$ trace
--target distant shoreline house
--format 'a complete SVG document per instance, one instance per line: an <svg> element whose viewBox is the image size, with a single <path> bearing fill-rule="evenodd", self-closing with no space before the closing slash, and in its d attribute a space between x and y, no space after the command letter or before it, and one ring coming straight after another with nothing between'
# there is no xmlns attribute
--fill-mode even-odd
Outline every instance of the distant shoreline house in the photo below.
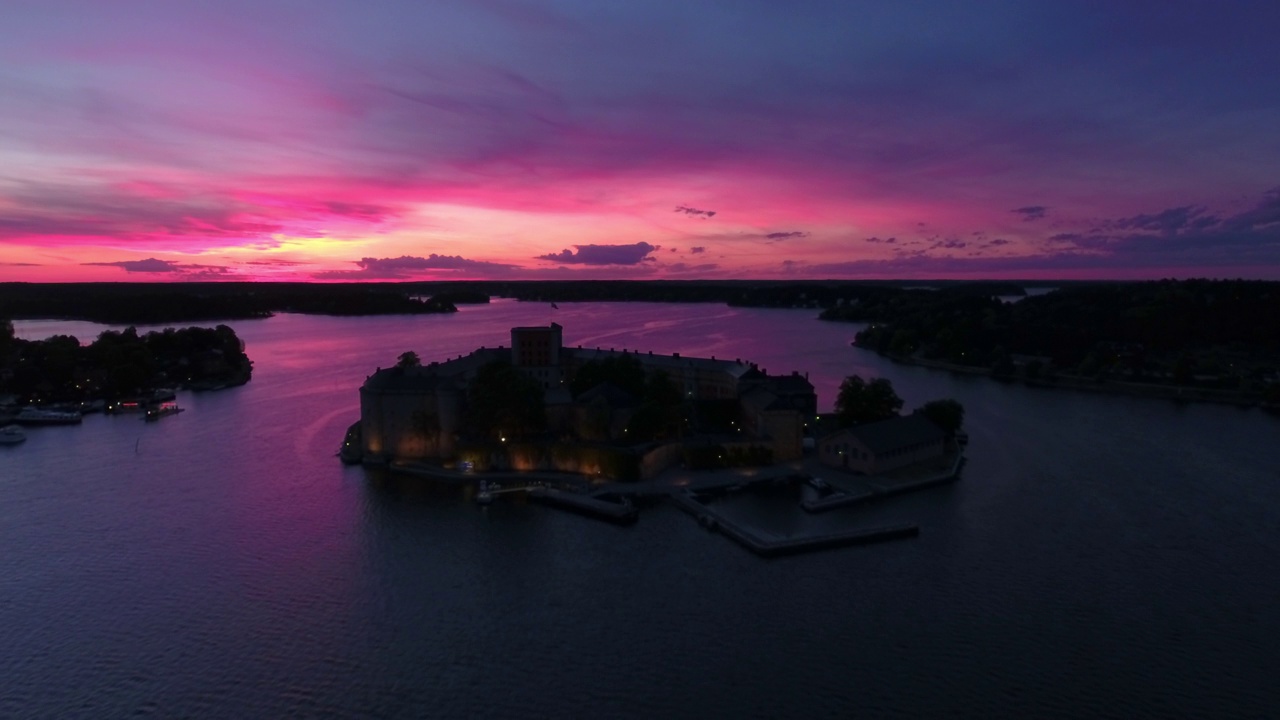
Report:
<svg viewBox="0 0 1280 720"><path fill-rule="evenodd" d="M825 436L818 441L819 460L825 465L870 475L882 473L943 456L946 433L922 414L913 414L842 429Z"/></svg>
<svg viewBox="0 0 1280 720"><path fill-rule="evenodd" d="M816 414L817 400L812 384L799 373L772 377L752 363L738 359L696 358L637 351L563 346L563 328L554 322L549 326L511 328L511 347L480 348L468 354L442 362L378 369L361 387L361 447L364 458L375 462L451 459L459 453L459 436L469 386L482 366L504 359L541 385L549 427L585 439L588 426L608 437L599 439L619 441L638 400L625 391L604 382L574 398L568 389L575 372L587 363L622 357L632 358L648 373L664 372L686 401L715 401L737 405L748 441L770 447L777 462L802 457L805 424Z"/></svg>

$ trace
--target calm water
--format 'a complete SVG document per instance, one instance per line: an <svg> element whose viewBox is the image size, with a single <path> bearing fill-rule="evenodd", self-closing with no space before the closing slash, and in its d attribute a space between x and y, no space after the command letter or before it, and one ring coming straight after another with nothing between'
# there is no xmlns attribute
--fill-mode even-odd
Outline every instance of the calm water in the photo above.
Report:
<svg viewBox="0 0 1280 720"><path fill-rule="evenodd" d="M849 346L855 326L817 322L810 311L734 309L709 305L596 304L549 306L501 302L445 317L335 318L292 316L233 323L255 363L254 381L239 389L178 397L189 412L150 425L132 417L89 416L80 428L30 428L25 445L0 449L0 717L705 717L1269 717L1280 707L1280 572L1280 420L1254 411L1028 389L890 364ZM507 342L510 325L562 323L566 343L751 359L772 372L808 371L827 408L842 377L853 372L890 377L909 408L938 396L957 397L967 408L972 458L961 483L889 504L812 518L748 497L733 501L781 534L809 532L824 525L908 521L921 525L918 539L771 561L758 559L668 507L647 509L636 526L621 528L513 501L478 509L455 489L374 475L332 457L344 428L358 416L358 387L368 373L412 349L428 361ZM24 338L67 332L88 341L104 328L86 323L19 322Z"/></svg>

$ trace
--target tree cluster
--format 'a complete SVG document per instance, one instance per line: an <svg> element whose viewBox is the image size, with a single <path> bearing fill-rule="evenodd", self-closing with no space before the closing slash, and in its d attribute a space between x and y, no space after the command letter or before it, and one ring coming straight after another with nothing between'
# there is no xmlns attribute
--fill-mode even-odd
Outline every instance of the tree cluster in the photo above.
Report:
<svg viewBox="0 0 1280 720"><path fill-rule="evenodd" d="M847 377L841 384L836 401L836 412L841 426L848 427L886 420L898 417L904 402L897 394L887 378L875 378L868 381L855 374ZM961 403L953 399L939 399L928 402L913 411L926 417L950 436L954 436L962 427L965 411Z"/></svg>
<svg viewBox="0 0 1280 720"><path fill-rule="evenodd" d="M537 436L546 430L546 421L543 390L539 383L516 368L507 360L496 360L481 367L468 387L466 411L464 421L469 433L474 437L500 441Z"/></svg>
<svg viewBox="0 0 1280 720"><path fill-rule="evenodd" d="M76 337L61 335L39 341L26 341L13 338L12 331L0 326L0 392L16 394L20 402L80 402L99 399L110 400L146 394L160 387L197 387L216 384L241 384L250 378L252 365L244 351L243 344L230 327L172 329L139 335L133 326L119 332L106 330L91 344L83 347Z"/></svg>
<svg viewBox="0 0 1280 720"><path fill-rule="evenodd" d="M405 287L388 284L231 283L93 283L48 285L17 283L0 283L0 317L81 319L105 323L160 323L228 319L266 318L276 312L290 312L335 315L418 314L456 312L457 308L448 297L421 297ZM467 295L467 301L479 301Z"/></svg>
<svg viewBox="0 0 1280 720"><path fill-rule="evenodd" d="M1092 377L1238 388L1264 388L1280 366L1280 313L1280 283L1257 281L1164 280L1156 282L1074 284L1011 304L950 288L936 291L889 290L874 299L824 312L822 318L872 323L857 335L856 344L888 355L907 356L990 369L996 376L1011 377L1018 372L1032 380L1051 380L1056 372ZM1019 368L1014 355L1034 357Z"/></svg>

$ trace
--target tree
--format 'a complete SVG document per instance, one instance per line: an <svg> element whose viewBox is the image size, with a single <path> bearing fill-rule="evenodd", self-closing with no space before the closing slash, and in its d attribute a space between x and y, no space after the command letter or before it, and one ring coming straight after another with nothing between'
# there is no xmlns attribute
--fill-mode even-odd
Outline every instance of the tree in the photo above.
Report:
<svg viewBox="0 0 1280 720"><path fill-rule="evenodd" d="M896 417L903 405L903 400L897 395L888 379L876 378L868 382L857 375L851 375L842 382L836 401L836 410L842 425L847 426L863 424Z"/></svg>
<svg viewBox="0 0 1280 720"><path fill-rule="evenodd" d="M954 399L940 399L926 403L915 411L923 415L949 435L953 435L963 426L964 410L963 405Z"/></svg>
<svg viewBox="0 0 1280 720"><path fill-rule="evenodd" d="M468 423L474 433L493 439L516 438L542 433L546 425L543 390L540 384L504 360L498 360L481 367L468 389Z"/></svg>
<svg viewBox="0 0 1280 720"><path fill-rule="evenodd" d="M624 355L589 361L576 370L570 384L570 390L575 397L605 382L610 383L638 398L645 394L646 378L644 367L635 357Z"/></svg>
<svg viewBox="0 0 1280 720"><path fill-rule="evenodd" d="M399 355L396 366L400 368L406 368L419 367L421 363L419 357L415 351L407 351Z"/></svg>
<svg viewBox="0 0 1280 720"><path fill-rule="evenodd" d="M679 388L666 372L659 370L652 374L646 381L641 404L633 416L628 426L628 434L634 440L645 440L679 435L684 423L684 415L685 403Z"/></svg>

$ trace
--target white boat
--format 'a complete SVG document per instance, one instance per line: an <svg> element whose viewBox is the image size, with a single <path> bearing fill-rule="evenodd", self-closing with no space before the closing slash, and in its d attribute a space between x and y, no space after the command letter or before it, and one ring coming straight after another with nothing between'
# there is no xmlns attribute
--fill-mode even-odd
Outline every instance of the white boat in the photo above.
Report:
<svg viewBox="0 0 1280 720"><path fill-rule="evenodd" d="M25 441L26 437L22 428L17 425L10 425L0 429L0 445L14 445Z"/></svg>
<svg viewBox="0 0 1280 720"><path fill-rule="evenodd" d="M33 425L76 424L82 422L82 416L80 412L43 409L32 406L27 406L14 418L18 424Z"/></svg>

